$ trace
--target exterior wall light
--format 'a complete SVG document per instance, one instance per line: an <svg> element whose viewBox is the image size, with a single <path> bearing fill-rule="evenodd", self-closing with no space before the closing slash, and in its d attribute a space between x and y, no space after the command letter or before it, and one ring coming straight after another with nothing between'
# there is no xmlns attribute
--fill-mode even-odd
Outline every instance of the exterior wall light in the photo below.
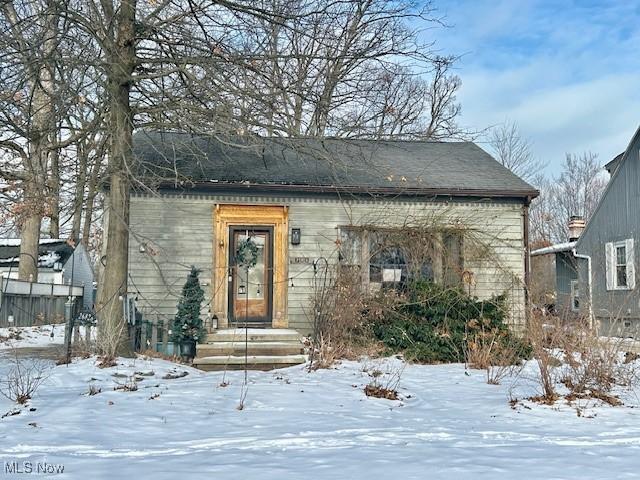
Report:
<svg viewBox="0 0 640 480"><path fill-rule="evenodd" d="M291 244L294 245L299 245L301 242L301 229L299 228L292 228L291 233Z"/></svg>

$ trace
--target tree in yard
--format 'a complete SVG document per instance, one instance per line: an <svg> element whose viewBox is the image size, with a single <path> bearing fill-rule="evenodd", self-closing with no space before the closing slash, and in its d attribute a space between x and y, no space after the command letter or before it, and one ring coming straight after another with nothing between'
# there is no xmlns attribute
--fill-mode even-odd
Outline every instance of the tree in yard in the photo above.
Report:
<svg viewBox="0 0 640 480"><path fill-rule="evenodd" d="M45 230L51 237L59 237L70 230L64 226L72 216L66 209L70 197L70 186L76 184L84 190L86 182L77 171L71 171L70 165L76 163L76 143L81 142L86 131L95 131L102 115L94 110L83 115L80 122L78 114L86 111L84 99L101 97L91 59L95 58L95 45L83 42L70 34L72 23L64 20L69 5L55 0L13 0L0 3L0 146L0 214L4 228L0 233L21 236L19 274L21 278L37 280L37 261L39 237ZM77 229L71 232L71 237L78 238ZM78 210L83 211L85 205L81 204ZM89 195L85 201L94 201Z"/></svg>
<svg viewBox="0 0 640 480"><path fill-rule="evenodd" d="M421 42L415 24L438 23L431 1L421 3L380 0L352 0L343 2L294 0L261 0L256 4L278 16L280 20L258 15L244 18L242 40L249 64L232 67L226 72L233 87L229 92L239 98L236 106L247 123L270 136L322 136L372 138L404 137L438 139L464 136L465 132L456 124L461 109L455 97L461 80L450 72L455 58L435 55L432 44Z"/></svg>
<svg viewBox="0 0 640 480"><path fill-rule="evenodd" d="M595 211L608 182L606 174L598 161L597 155L591 152L586 152L581 154L566 154L565 160L561 173L553 179L540 181L538 186L541 191L540 197L533 202L531 212L531 223L533 240L544 240L554 243L568 241L568 221L570 217L576 215L584 218L587 223Z"/></svg>
<svg viewBox="0 0 640 480"><path fill-rule="evenodd" d="M460 110L455 97L460 81L449 69L454 59L435 56L430 44L420 43L417 22L437 23L431 3L377 0L257 0L205 0L146 2L135 0L16 0L0 5L3 33L0 49L0 82L1 120L18 134L0 136L0 158L19 168L0 168L0 201L21 198L26 215L20 231L29 238L22 245L35 259L42 218L50 218L49 231L53 236L69 231L73 237L88 238L98 186L106 186L104 244L96 305L100 332L111 332L110 338L121 335L119 351L128 349L122 303L128 291L129 196L131 187L147 188L136 176L143 169L133 152L133 129L178 130L230 138L241 133L280 136L406 137L445 138L462 133L455 123ZM102 352L110 356L119 352Z"/></svg>
<svg viewBox="0 0 640 480"><path fill-rule="evenodd" d="M517 123L508 121L503 124L497 126L490 130L488 142L493 155L501 164L525 180L531 182L538 176L545 167L547 163L535 158L531 150L531 145L529 141L520 134Z"/></svg>
<svg viewBox="0 0 640 480"><path fill-rule="evenodd" d="M5 161L0 167L0 176L6 180L13 181L19 192L20 203L14 207L21 239L19 273L19 279L36 281L38 273L37 265L38 251L41 224L48 204L47 192L49 167L55 151L55 106L58 99L55 81L54 60L59 40L60 27L59 2L42 0L14 6L14 2L3 2L0 6L0 26L2 30L0 45L0 119L2 127L0 131L0 149Z"/></svg>
<svg viewBox="0 0 640 480"><path fill-rule="evenodd" d="M206 333L201 317L201 306L204 299L204 292L200 285L199 278L199 270L192 266L186 282L183 287L181 297L177 306L177 312L172 327L171 340L176 343L181 343L187 341L193 341L200 342L204 340Z"/></svg>

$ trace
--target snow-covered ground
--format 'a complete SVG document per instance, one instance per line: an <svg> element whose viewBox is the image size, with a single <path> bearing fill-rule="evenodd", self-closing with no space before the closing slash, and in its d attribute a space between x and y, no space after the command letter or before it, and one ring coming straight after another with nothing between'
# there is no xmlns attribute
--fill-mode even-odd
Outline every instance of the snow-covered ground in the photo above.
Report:
<svg viewBox="0 0 640 480"><path fill-rule="evenodd" d="M634 392L625 394L626 407L593 406L581 417L567 404L550 407L525 402L512 408L508 401L511 395L522 398L537 392L527 379L495 386L485 384L483 371L465 371L463 365L405 366L399 388L401 400L393 401L366 397L362 388L371 381L370 371L378 370L386 374L398 370L399 360L346 362L334 369L309 372L302 366L271 372L250 372L244 410L238 410L243 380L243 372L206 373L157 359L121 359L116 367L100 370L92 358L52 368L49 378L20 414L0 419L0 460L6 462L44 462L64 465L64 473L56 478L90 479L113 478L171 479L182 478L242 479L362 479L385 478L410 479L619 479L640 477L640 410L631 407L640 404ZM139 378L137 391L113 390L131 382L132 375ZM17 406L1 398L0 412L9 412ZM182 378L164 379L167 373L189 372ZM102 392L92 396L86 395L91 385ZM534 375L531 370L524 372L524 379ZM9 366L0 364L0 374Z"/></svg>
<svg viewBox="0 0 640 480"><path fill-rule="evenodd" d="M44 347L63 344L65 324L47 324L47 325L28 327L18 327L0 328L0 350L29 347Z"/></svg>

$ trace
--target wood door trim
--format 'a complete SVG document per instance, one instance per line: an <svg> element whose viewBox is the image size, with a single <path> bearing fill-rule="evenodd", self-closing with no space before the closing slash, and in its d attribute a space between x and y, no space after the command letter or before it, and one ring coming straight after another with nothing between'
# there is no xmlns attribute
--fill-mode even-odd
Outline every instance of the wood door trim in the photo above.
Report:
<svg viewBox="0 0 640 480"><path fill-rule="evenodd" d="M217 204L213 209L214 240L213 251L212 299L213 313L217 316L219 328L226 328L228 324L228 292L229 288L228 275L229 241L228 237L229 227L233 225L262 226L273 228L273 283L272 320L271 327L276 328L288 328L287 310L288 266L288 206L259 205Z"/></svg>

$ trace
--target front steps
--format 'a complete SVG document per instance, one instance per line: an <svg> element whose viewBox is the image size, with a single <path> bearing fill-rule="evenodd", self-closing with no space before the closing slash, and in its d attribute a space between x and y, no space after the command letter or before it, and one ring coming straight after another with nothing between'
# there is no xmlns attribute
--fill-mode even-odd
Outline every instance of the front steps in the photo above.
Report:
<svg viewBox="0 0 640 480"><path fill-rule="evenodd" d="M222 329L208 335L205 343L197 345L196 357L193 361L193 366L200 369L209 371L230 370L240 370L245 368L245 361L250 370L268 370L301 364L307 361L301 336L297 331L290 329L264 329L250 328L245 332L245 328L232 328L230 329Z"/></svg>

